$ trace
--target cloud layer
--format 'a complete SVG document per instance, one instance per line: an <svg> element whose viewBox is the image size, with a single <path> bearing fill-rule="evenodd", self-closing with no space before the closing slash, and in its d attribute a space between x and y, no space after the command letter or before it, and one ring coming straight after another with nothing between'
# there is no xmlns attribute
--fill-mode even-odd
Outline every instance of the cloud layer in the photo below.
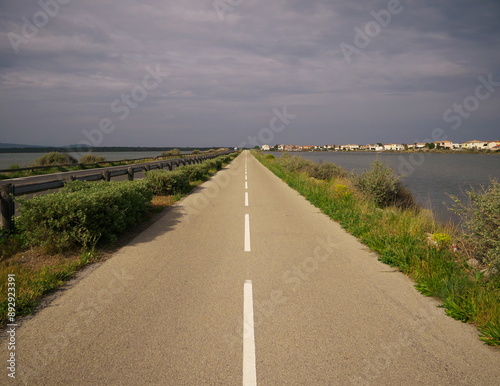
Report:
<svg viewBox="0 0 500 386"><path fill-rule="evenodd" d="M86 133L103 133L99 145L176 146L202 146L237 145L270 124L274 108L286 109L297 117L272 139L272 143L327 144L383 142L411 142L430 139L433 128L441 127L452 140L499 139L500 73L500 7L497 1L377 1L221 0L210 1L128 0L43 0L31 3L7 0L0 7L0 111L1 117L0 142L63 145L88 140ZM148 66L167 73L156 86L141 94ZM481 76L486 79L492 74L492 92L484 88L476 106L474 96ZM463 119L459 127L442 119L448 109ZM113 122L114 129L102 130L102 119ZM461 112L457 106L467 102ZM130 109L125 118L125 106Z"/></svg>

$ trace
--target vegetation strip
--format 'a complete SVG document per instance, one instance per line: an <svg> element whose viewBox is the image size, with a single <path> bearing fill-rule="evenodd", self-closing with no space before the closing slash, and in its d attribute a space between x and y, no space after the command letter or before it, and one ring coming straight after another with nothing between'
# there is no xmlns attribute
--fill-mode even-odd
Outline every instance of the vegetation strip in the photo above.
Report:
<svg viewBox="0 0 500 386"><path fill-rule="evenodd" d="M409 193L388 167L376 161L371 169L359 174L351 174L331 163L317 164L302 158L285 154L278 158L253 151L259 161L285 182L345 229L378 254L380 261L395 267L413 279L416 287L422 294L440 299L447 315L478 327L481 332L480 339L490 345L500 345L500 244L498 233L500 226L500 184L492 180L492 186L481 193L468 194L472 199L468 204L460 203L458 210L465 210L469 217L466 227L471 233L461 234L458 230L436 224L428 213L415 205ZM481 239L482 252L474 243L477 239ZM458 252L455 243L461 247Z"/></svg>
<svg viewBox="0 0 500 386"><path fill-rule="evenodd" d="M36 159L26 167L21 168L18 164L9 165L9 169L5 169L0 172L0 180L61 172L82 170L116 166L130 165L174 158L180 158L204 154L211 154L225 149L211 149L204 152L194 149L191 154L184 154L178 149L165 151L159 156L155 158L144 158L128 160L108 161L102 156L94 154L87 154L80 158L78 161L69 154L65 153L54 152L48 153Z"/></svg>
<svg viewBox="0 0 500 386"><path fill-rule="evenodd" d="M36 309L43 297L59 288L81 268L100 259L114 246L125 243L135 229L139 228L153 216L188 194L193 189L234 159L240 153L237 152L207 160L199 164L183 166L172 171L158 170L147 172L145 180L113 182L90 182L74 181L69 183L58 192L20 201L20 214L16 221L19 226L15 233L0 238L0 326L5 325L8 316L7 281L8 274L16 274L16 315L21 316L30 314Z"/></svg>

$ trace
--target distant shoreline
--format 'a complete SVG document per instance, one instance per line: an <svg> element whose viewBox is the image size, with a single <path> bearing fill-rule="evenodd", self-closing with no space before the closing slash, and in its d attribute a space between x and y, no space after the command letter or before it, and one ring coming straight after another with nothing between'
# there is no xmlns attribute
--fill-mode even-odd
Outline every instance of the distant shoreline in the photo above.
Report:
<svg viewBox="0 0 500 386"><path fill-rule="evenodd" d="M283 153L320 153L338 153L342 154L347 153L370 153L381 154L388 153L393 154L397 153L406 154L421 153L432 154L436 153L445 154L475 154L496 155L500 155L500 151L482 150L451 150L434 149L430 150L386 150L382 151L364 150L342 150L314 151L291 151L275 150L263 151L264 153L268 152Z"/></svg>
<svg viewBox="0 0 500 386"><path fill-rule="evenodd" d="M0 153L38 153L59 152L72 153L70 152L85 153L114 152L152 152L156 151L160 152L178 149L181 151L191 151L196 149L201 151L222 147L220 146L216 147L98 147L92 148L82 147L84 148L76 147L32 147L24 148L26 147L18 148L0 148Z"/></svg>

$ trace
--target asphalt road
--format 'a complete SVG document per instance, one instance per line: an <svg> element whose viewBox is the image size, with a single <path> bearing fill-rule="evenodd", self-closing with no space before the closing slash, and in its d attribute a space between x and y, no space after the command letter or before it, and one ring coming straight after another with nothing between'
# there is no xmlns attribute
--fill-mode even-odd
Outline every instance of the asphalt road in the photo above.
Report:
<svg viewBox="0 0 500 386"><path fill-rule="evenodd" d="M500 384L500 353L478 341L476 328L446 317L435 301L418 293L409 279L378 261L375 255L261 165L245 151L233 163L172 208L169 212L104 263L98 266L34 317L24 322L16 334L16 383L39 385L258 385L496 385Z"/></svg>

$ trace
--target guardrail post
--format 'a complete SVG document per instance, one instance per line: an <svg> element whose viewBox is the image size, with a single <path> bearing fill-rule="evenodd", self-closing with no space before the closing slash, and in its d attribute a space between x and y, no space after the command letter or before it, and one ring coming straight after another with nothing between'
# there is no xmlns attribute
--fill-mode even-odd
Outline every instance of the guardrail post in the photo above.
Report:
<svg viewBox="0 0 500 386"><path fill-rule="evenodd" d="M128 179L129 181L133 181L134 179L134 171L132 167L129 167L127 170Z"/></svg>
<svg viewBox="0 0 500 386"><path fill-rule="evenodd" d="M111 179L110 172L107 170L105 170L102 174L104 180L109 182Z"/></svg>
<svg viewBox="0 0 500 386"><path fill-rule="evenodd" d="M14 193L14 186L11 184L7 184L0 187L0 215L1 225L4 230L12 231L14 228L14 223L13 218L15 209L13 197Z"/></svg>

